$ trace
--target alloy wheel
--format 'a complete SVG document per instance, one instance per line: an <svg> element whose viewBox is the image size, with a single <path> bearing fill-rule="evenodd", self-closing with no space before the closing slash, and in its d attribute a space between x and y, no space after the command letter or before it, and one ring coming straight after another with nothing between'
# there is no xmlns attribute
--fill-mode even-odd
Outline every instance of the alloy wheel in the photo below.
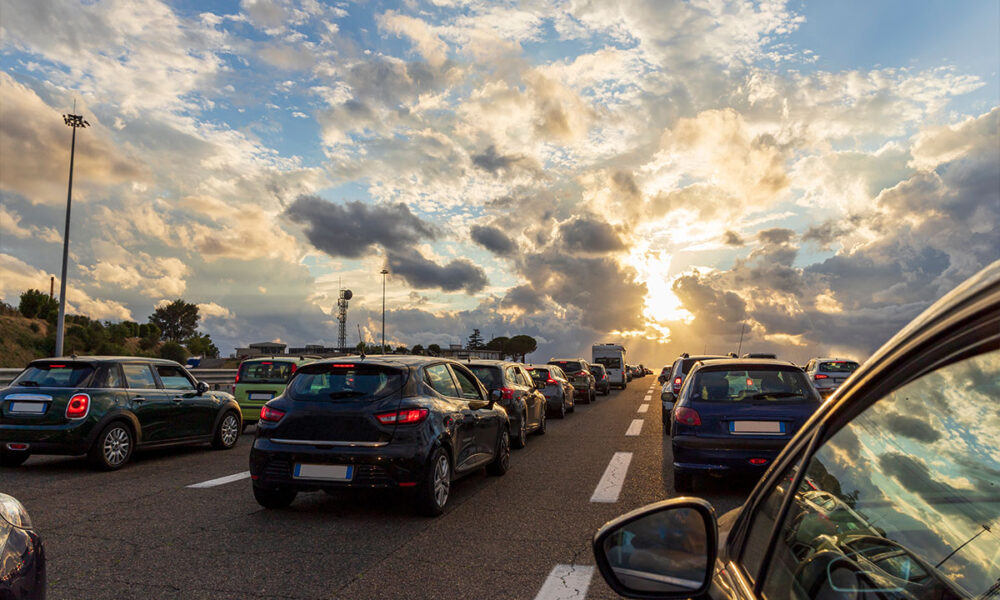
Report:
<svg viewBox="0 0 1000 600"><path fill-rule="evenodd" d="M112 466L117 466L123 463L129 454L131 443L129 433L121 426L117 426L108 431L104 439L103 446L103 454L106 462Z"/></svg>
<svg viewBox="0 0 1000 600"><path fill-rule="evenodd" d="M225 446L229 447L236 443L239 433L240 426L238 421L234 415L230 413L224 419L221 426L221 438Z"/></svg>
<svg viewBox="0 0 1000 600"><path fill-rule="evenodd" d="M502 469L505 471L509 468L510 456L510 446L509 433L506 429L501 433L500 448L500 460Z"/></svg>
<svg viewBox="0 0 1000 600"><path fill-rule="evenodd" d="M450 487L450 480L449 465L447 457L441 453L434 467L433 481L432 481L434 497L435 501L439 507L443 507L446 503L449 495Z"/></svg>

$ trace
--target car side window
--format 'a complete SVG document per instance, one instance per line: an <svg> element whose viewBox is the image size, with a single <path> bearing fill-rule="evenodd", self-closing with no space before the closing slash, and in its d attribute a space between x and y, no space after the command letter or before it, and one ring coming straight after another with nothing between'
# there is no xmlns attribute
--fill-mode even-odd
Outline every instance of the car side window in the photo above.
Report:
<svg viewBox="0 0 1000 600"><path fill-rule="evenodd" d="M452 365L452 371L459 385L461 392L461 397L470 400L483 400L482 395L474 377L460 366Z"/></svg>
<svg viewBox="0 0 1000 600"><path fill-rule="evenodd" d="M1000 351L993 351L944 366L887 394L834 434L812 456L781 527L763 587L764 596L772 600L788 598L929 597L942 598L987 597L996 592L1000 573L1000 495L996 492L1000 466L1000 412L995 401L1000 395ZM743 556L754 553L747 546Z"/></svg>
<svg viewBox="0 0 1000 600"><path fill-rule="evenodd" d="M524 367L518 367L517 370L519 374L520 378L525 386L530 387L534 387L534 382L530 375Z"/></svg>
<svg viewBox="0 0 1000 600"><path fill-rule="evenodd" d="M152 371L148 364L134 363L124 363L122 368L128 387L132 389L157 389L158 387Z"/></svg>
<svg viewBox="0 0 1000 600"><path fill-rule="evenodd" d="M519 379L517 371L512 367L507 367L504 369L505 377L506 381L510 383L516 385L523 385Z"/></svg>
<svg viewBox="0 0 1000 600"><path fill-rule="evenodd" d="M425 376L428 384L437 392L447 397L457 398L461 397L455 384L455 382L446 364L438 364L425 368Z"/></svg>
<svg viewBox="0 0 1000 600"><path fill-rule="evenodd" d="M195 391L195 387L180 368L168 365L156 365L157 373L165 389L187 391Z"/></svg>
<svg viewBox="0 0 1000 600"><path fill-rule="evenodd" d="M121 372L117 364L106 364L101 366L95 381L95 387L102 388L123 388L123 384Z"/></svg>

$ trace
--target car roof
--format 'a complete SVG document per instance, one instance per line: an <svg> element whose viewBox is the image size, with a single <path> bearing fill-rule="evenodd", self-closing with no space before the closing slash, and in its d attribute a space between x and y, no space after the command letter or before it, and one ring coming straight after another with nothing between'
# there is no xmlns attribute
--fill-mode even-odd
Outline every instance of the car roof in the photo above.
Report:
<svg viewBox="0 0 1000 600"><path fill-rule="evenodd" d="M822 358L815 358L809 359L819 362L826 362L830 361L834 362L838 361L843 362L853 362L857 363L860 362L854 359L837 357L826 357Z"/></svg>
<svg viewBox="0 0 1000 600"><path fill-rule="evenodd" d="M549 362L564 361L578 361L588 362L583 358L577 357L575 358L550 358Z"/></svg>
<svg viewBox="0 0 1000 600"><path fill-rule="evenodd" d="M303 362L320 360L323 357L306 355L281 355L259 356L249 357L242 360L240 364L252 361L269 360L291 362L299 363Z"/></svg>
<svg viewBox="0 0 1000 600"><path fill-rule="evenodd" d="M352 355L328 358L312 362L311 365L335 364L350 362L358 364L370 364L382 366L405 367L416 367L443 362L457 364L466 364L449 358L415 355Z"/></svg>
<svg viewBox="0 0 1000 600"><path fill-rule="evenodd" d="M169 365L176 365L180 364L175 361L167 359L137 356L118 356L106 355L74 356L67 356L43 358L32 360L31 363L54 362L85 362L92 363L115 362L127 362L138 361Z"/></svg>
<svg viewBox="0 0 1000 600"><path fill-rule="evenodd" d="M771 368L780 367L784 369L790 369L802 370L798 366L791 362L777 359L713 359L704 363L703 367L710 367L714 368L718 367L739 368L743 369L760 368L766 369Z"/></svg>
<svg viewBox="0 0 1000 600"><path fill-rule="evenodd" d="M461 361L455 361L461 364L484 366L497 366L497 367L509 365L519 365L523 364L511 361L507 361L491 359L475 359L477 360Z"/></svg>

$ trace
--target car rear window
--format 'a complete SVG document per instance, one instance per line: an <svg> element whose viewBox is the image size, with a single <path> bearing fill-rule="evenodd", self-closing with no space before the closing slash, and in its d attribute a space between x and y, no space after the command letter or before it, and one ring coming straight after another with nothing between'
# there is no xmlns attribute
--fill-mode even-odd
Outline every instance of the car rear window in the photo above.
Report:
<svg viewBox="0 0 1000 600"><path fill-rule="evenodd" d="M591 365L591 372L594 374L598 374L602 375L605 374L605 369L603 366L599 365Z"/></svg>
<svg viewBox="0 0 1000 600"><path fill-rule="evenodd" d="M820 398L806 378L804 372L798 370L782 369L720 370L698 371L690 393L691 400L702 402L736 403L740 402L757 403L785 403L820 402Z"/></svg>
<svg viewBox="0 0 1000 600"><path fill-rule="evenodd" d="M264 383L268 384L279 383L286 383L293 373L293 369L294 363L285 361L246 361L241 364L239 371L239 379L238 383L245 383L249 384Z"/></svg>
<svg viewBox="0 0 1000 600"><path fill-rule="evenodd" d="M540 381L546 381L549 377L549 373L548 369L542 368L529 368L528 370L533 380Z"/></svg>
<svg viewBox="0 0 1000 600"><path fill-rule="evenodd" d="M579 372L584 369L579 361L554 361L551 363L557 365L563 369L566 372L570 374L574 374Z"/></svg>
<svg viewBox="0 0 1000 600"><path fill-rule="evenodd" d="M95 370L92 365L85 363L54 362L52 363L38 363L29 365L10 385L13 386L69 388L81 386Z"/></svg>
<svg viewBox="0 0 1000 600"><path fill-rule="evenodd" d="M851 361L833 361L831 362L826 362L820 363L818 370L823 372L842 373L850 373L854 371L859 367L858 363Z"/></svg>
<svg viewBox="0 0 1000 600"><path fill-rule="evenodd" d="M502 381L500 370L498 367L475 365L466 365L488 390L496 389L504 387Z"/></svg>
<svg viewBox="0 0 1000 600"><path fill-rule="evenodd" d="M294 400L312 402L357 400L362 399L378 399L399 391L405 381L402 371L396 368L369 364L317 364L301 367L286 389L286 395Z"/></svg>
<svg viewBox="0 0 1000 600"><path fill-rule="evenodd" d="M620 369L622 365L621 359L618 357L597 357L593 362L601 364L610 369Z"/></svg>

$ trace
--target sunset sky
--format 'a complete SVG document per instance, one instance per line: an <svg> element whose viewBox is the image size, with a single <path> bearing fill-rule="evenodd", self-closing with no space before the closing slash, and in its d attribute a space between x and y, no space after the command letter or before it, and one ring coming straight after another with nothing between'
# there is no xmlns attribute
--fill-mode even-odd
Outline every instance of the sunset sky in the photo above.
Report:
<svg viewBox="0 0 1000 600"><path fill-rule="evenodd" d="M49 276L60 273L70 134L60 115L77 110L92 126L78 132L68 293L70 311L101 319L145 321L158 303L178 298L201 305L204 330L227 355L234 347L261 341L336 344L334 310L339 284L353 290L347 341L379 341L382 266L387 266L387 338L400 345L460 343L477 327L487 337L528 333L541 345L530 359L589 354L592 342L622 341L635 361L657 366L683 352L735 352L744 323L743 351L771 351L802 364L812 356L844 355L863 359L928 305L1000 255L1000 5L996 2L586 1L226 2L1 0L0 13L0 298L13 305L26 288L48 289Z"/></svg>

